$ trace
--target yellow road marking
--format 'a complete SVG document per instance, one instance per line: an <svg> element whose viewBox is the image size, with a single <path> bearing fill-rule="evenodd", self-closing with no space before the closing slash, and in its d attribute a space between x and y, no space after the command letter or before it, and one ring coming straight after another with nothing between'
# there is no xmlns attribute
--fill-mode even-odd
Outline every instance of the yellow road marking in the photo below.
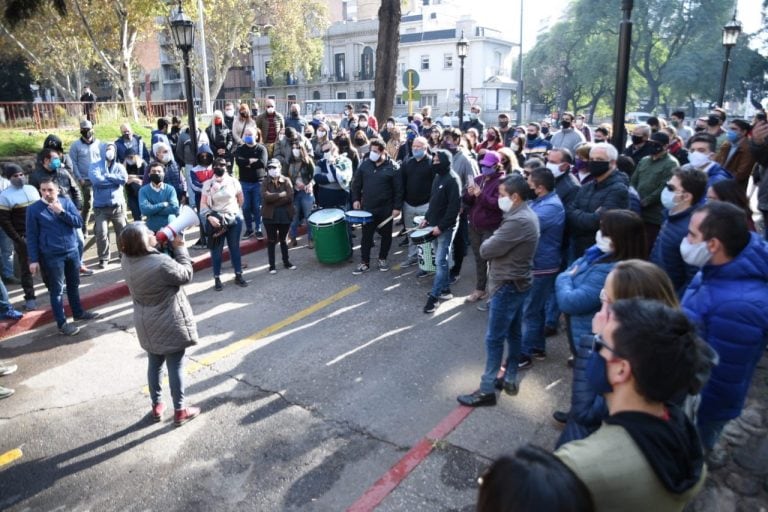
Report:
<svg viewBox="0 0 768 512"><path fill-rule="evenodd" d="M338 301L360 289L359 285L353 285L286 318L259 331L249 336L231 344L208 355L199 361L194 361L185 366L185 374L192 374L229 356L256 343L262 339ZM143 388L144 393L149 394L148 385ZM167 382L167 376L163 381L165 385Z"/></svg>
<svg viewBox="0 0 768 512"><path fill-rule="evenodd" d="M14 461L21 458L23 454L21 449L17 448L4 453L0 457L0 467L9 464Z"/></svg>

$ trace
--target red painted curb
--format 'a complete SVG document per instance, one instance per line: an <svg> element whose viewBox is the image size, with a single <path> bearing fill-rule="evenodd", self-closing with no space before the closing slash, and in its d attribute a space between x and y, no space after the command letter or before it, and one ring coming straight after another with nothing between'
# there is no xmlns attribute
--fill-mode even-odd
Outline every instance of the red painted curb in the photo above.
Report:
<svg viewBox="0 0 768 512"><path fill-rule="evenodd" d="M17 321L6 320L0 321L0 340L37 328L54 321L52 310L48 308L25 313L24 317ZM86 309L93 309L124 298L130 294L127 286L124 282L111 285L81 296L82 305ZM241 254L248 254L266 248L267 244L265 240L248 239L240 242ZM210 252L192 258L194 271L199 271L211 267L212 263ZM229 251L227 247L223 254L223 261L229 260ZM306 228L302 227L297 231L299 235L305 234ZM67 315L71 315L71 310L68 305L64 307Z"/></svg>
<svg viewBox="0 0 768 512"><path fill-rule="evenodd" d="M435 442L444 438L471 414L474 409L462 406L458 406L413 447L357 500L348 508L346 512L369 512L374 510L432 451Z"/></svg>

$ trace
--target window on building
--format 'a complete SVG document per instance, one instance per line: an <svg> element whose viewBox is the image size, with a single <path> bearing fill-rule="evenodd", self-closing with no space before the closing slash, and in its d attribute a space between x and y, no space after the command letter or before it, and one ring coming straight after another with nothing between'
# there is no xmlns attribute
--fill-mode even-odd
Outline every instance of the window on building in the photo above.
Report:
<svg viewBox="0 0 768 512"><path fill-rule="evenodd" d="M361 58L361 62L360 77L363 80L372 80L374 77L374 56L373 49L368 46L364 48Z"/></svg>
<svg viewBox="0 0 768 512"><path fill-rule="evenodd" d="M430 60L429 55L425 55L421 56L421 65L420 69L425 71L430 69Z"/></svg>
<svg viewBox="0 0 768 512"><path fill-rule="evenodd" d="M313 91L312 94L312 99L317 100L321 99L321 96L320 91Z"/></svg>
<svg viewBox="0 0 768 512"><path fill-rule="evenodd" d="M398 94L395 98L395 105L400 106L402 106L406 104L404 100L402 95Z"/></svg>
<svg viewBox="0 0 768 512"><path fill-rule="evenodd" d="M288 94L287 96L287 100L290 102L296 102L297 97L296 94Z"/></svg>
<svg viewBox="0 0 768 512"><path fill-rule="evenodd" d="M403 75L405 73L406 69L406 67L405 62L402 62L402 61L398 63L398 73L399 75Z"/></svg>
<svg viewBox="0 0 768 512"><path fill-rule="evenodd" d="M336 53L334 56L334 71L335 77L337 81L344 81L346 76L345 61L345 53Z"/></svg>
<svg viewBox="0 0 768 512"><path fill-rule="evenodd" d="M444 69L452 69L453 67L453 54L444 54Z"/></svg>
<svg viewBox="0 0 768 512"><path fill-rule="evenodd" d="M361 99L365 98L365 94L364 91L356 91L356 97L357 99Z"/></svg>
<svg viewBox="0 0 768 512"><path fill-rule="evenodd" d="M337 91L336 94L336 99L338 99L342 100L347 99L347 92L345 91Z"/></svg>
<svg viewBox="0 0 768 512"><path fill-rule="evenodd" d="M437 106L437 94L422 94L421 96L420 105L421 107L428 106Z"/></svg>

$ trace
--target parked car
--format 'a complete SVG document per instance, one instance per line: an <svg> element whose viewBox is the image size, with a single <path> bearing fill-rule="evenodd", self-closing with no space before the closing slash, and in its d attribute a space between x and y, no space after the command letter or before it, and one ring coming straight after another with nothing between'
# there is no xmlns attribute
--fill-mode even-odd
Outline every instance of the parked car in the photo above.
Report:
<svg viewBox="0 0 768 512"><path fill-rule="evenodd" d="M627 133L631 133L634 128L637 124L646 123L648 119L654 115L646 112L628 112L625 116L625 128Z"/></svg>

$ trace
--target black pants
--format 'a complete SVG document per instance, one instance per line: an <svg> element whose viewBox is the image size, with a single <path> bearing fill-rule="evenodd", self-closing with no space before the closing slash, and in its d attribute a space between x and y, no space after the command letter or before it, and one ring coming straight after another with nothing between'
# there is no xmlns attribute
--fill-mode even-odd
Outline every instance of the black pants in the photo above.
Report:
<svg viewBox="0 0 768 512"><path fill-rule="evenodd" d="M21 277L21 284L24 291L24 300L31 300L35 299L35 294L33 278L32 274L29 269L29 261L26 242L22 241L14 241L14 248L19 260Z"/></svg>
<svg viewBox="0 0 768 512"><path fill-rule="evenodd" d="M268 248L268 257L270 270L275 269L275 259L276 253L275 248L279 241L283 262L285 266L289 266L288 246L286 242L286 237L289 231L290 224L282 224L266 223L265 221L264 225L267 233Z"/></svg>
<svg viewBox="0 0 768 512"><path fill-rule="evenodd" d="M452 246L454 266L450 270L450 276L457 276L460 274L464 258L467 252L468 236L468 221L466 212L462 212L459 217L453 241L453 246Z"/></svg>
<svg viewBox="0 0 768 512"><path fill-rule="evenodd" d="M391 215L391 211L385 214L373 213L373 221L362 225L361 259L363 263L370 264L370 254L373 243L374 233L378 232L381 237L381 243L379 251L379 259L386 260L391 246L393 223L391 219L382 227L378 228L377 226Z"/></svg>

